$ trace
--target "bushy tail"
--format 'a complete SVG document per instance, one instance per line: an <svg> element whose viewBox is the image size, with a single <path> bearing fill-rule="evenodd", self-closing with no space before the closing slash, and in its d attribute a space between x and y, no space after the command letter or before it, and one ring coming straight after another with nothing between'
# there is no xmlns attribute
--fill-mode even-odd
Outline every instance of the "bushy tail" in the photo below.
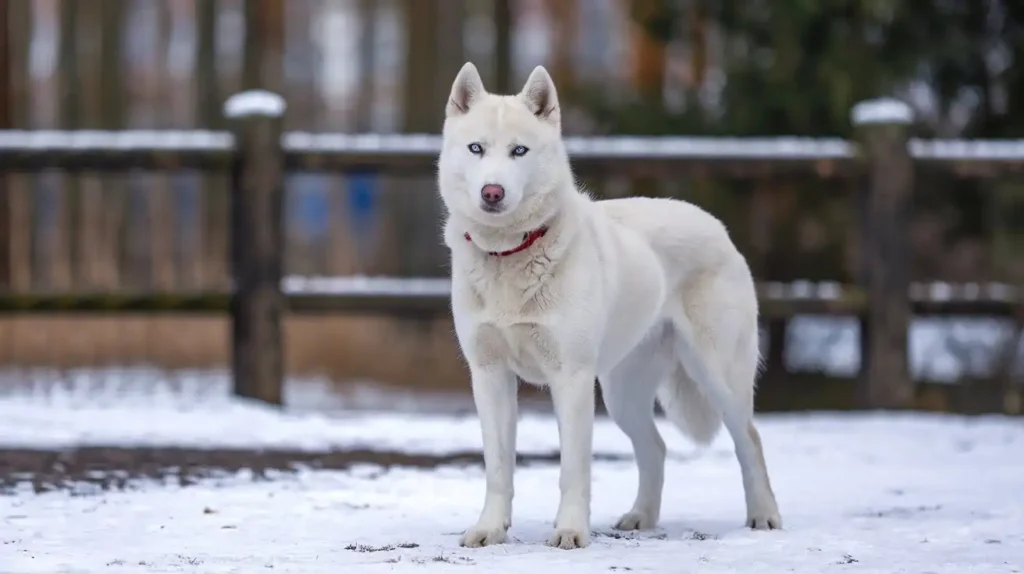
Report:
<svg viewBox="0 0 1024 574"><path fill-rule="evenodd" d="M678 364L669 378L658 388L657 398L668 419L684 434L699 445L708 445L713 441L722 425L721 413L716 409L693 380L687 374L680 363Z"/></svg>

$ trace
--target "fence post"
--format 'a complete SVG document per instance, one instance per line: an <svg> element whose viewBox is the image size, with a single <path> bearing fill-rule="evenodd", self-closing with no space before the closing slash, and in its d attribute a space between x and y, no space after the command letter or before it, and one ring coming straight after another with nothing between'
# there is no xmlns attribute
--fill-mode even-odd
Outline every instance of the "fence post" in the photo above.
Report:
<svg viewBox="0 0 1024 574"><path fill-rule="evenodd" d="M892 99L879 99L858 103L852 110L851 117L866 170L866 186L862 268L868 302L866 316L862 324L862 365L858 391L858 403L866 408L901 408L913 406L914 388L908 365L908 335L912 314L909 292L910 282L908 232L911 199L913 194L914 166L908 148L908 127L912 121L912 110L905 103Z"/></svg>
<svg viewBox="0 0 1024 574"><path fill-rule="evenodd" d="M224 104L224 113L234 133L236 150L231 172L230 211L231 267L234 288L230 306L232 326L232 360L234 395L256 399L272 404L282 404L284 374L282 324L286 301L281 286L283 271L283 154L280 141L285 103L281 96L264 90L251 90L234 95Z"/></svg>

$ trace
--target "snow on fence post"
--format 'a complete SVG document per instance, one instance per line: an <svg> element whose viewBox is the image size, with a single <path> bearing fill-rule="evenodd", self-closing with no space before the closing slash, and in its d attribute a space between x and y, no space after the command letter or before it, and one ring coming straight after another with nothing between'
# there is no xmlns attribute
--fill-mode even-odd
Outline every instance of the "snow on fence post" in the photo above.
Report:
<svg viewBox="0 0 1024 574"><path fill-rule="evenodd" d="M859 103L852 108L851 117L860 147L859 157L865 163L866 185L864 207L862 269L869 306L862 324L861 343L862 363L856 402L868 408L904 408L913 406L915 391L908 365L908 334L912 313L909 295L910 273L908 223L914 180L914 161L908 148L908 127L912 122L912 111L907 104L893 99L878 99Z"/></svg>
<svg viewBox="0 0 1024 574"><path fill-rule="evenodd" d="M235 136L235 153L232 161L230 200L230 262L233 284L231 301L233 390L235 395L277 405L282 404L284 373L282 323L287 301L281 287L283 276L283 251L284 157L281 145L282 121L286 106L282 96L263 90L253 90L236 94L226 101L223 111Z"/></svg>

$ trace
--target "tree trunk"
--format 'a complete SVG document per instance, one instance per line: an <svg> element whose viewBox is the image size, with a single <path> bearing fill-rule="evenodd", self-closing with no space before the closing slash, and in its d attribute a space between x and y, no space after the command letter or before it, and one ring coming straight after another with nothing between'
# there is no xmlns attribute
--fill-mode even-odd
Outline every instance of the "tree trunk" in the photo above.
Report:
<svg viewBox="0 0 1024 574"><path fill-rule="evenodd" d="M355 131L360 132L371 132L373 128L373 119L376 76L374 67L376 54L375 45L377 34L377 13L378 0L358 0L358 19L361 24L359 43L359 77L358 90L355 109Z"/></svg>
<svg viewBox="0 0 1024 574"><path fill-rule="evenodd" d="M103 129L116 130L125 128L125 112L127 104L125 77L122 59L123 37L128 5L124 0L105 0L102 4L102 34L100 42L100 124ZM125 217L126 197L125 177L118 175L107 175L102 178L102 212L100 220L99 243L96 281L99 287L111 289L120 288L121 280L119 235Z"/></svg>
<svg viewBox="0 0 1024 574"><path fill-rule="evenodd" d="M494 0L494 8L493 19L495 31L494 92L505 94L509 93L513 90L512 83L512 36L514 24L512 12L512 0Z"/></svg>
<svg viewBox="0 0 1024 574"><path fill-rule="evenodd" d="M265 89L281 94L283 89L284 21L285 14L283 0L245 0L245 34L243 76L243 89Z"/></svg>
<svg viewBox="0 0 1024 574"><path fill-rule="evenodd" d="M149 285L157 291L168 291L174 288L175 280L175 230L177 219L177 213L169 173L159 173L150 179L152 186L147 192L146 202L150 237L150 268ZM166 64L170 48L173 17L170 6L166 3L160 3L157 12L158 21L157 26L158 36L155 66L160 72L157 80L159 109L168 111L157 119L159 127L164 128L174 127L176 117L169 112L175 108L173 100L177 88Z"/></svg>
<svg viewBox="0 0 1024 574"><path fill-rule="evenodd" d="M101 3L90 4L80 3L75 5L81 11L80 16L84 30L100 30L100 34L83 35L79 53L80 63L84 69L81 75L81 87L82 127L88 129L101 129L105 127L102 122L102 100L108 90L117 86L103 85L104 65L101 41L112 32L106 28L104 14L106 7ZM73 245L74 257L76 264L76 285L83 290L92 291L98 287L98 268L100 264L100 244L101 220L103 216L103 187L99 174L86 172L81 175L79 185L80 197L77 232Z"/></svg>
<svg viewBox="0 0 1024 574"><path fill-rule="evenodd" d="M0 225L8 225L5 232L0 233L8 242L0 257L8 257L8 281L5 285L16 291L25 291L32 287L32 202L31 177L24 174L10 174L0 185L6 185L6 192L0 200L3 204L0 209L7 209L7 216ZM30 128L31 110L29 92L28 56L31 39L31 4L27 2L7 1L5 7L7 42L8 49L5 61L7 102L1 109L9 111L4 126L19 129Z"/></svg>
<svg viewBox="0 0 1024 574"><path fill-rule="evenodd" d="M0 129L10 129L12 125L12 93L11 44L9 14L11 7L10 2L3 2L0 6L0 73L3 80L3 85L0 89ZM8 291L12 285L12 268L11 251L12 221L10 179L5 175L0 175L0 291Z"/></svg>
<svg viewBox="0 0 1024 574"><path fill-rule="evenodd" d="M655 21L666 16L660 11L664 10L659 0L630 0L630 9L633 20L631 39L632 39L632 81L635 92L645 101L659 108L663 105L663 97L665 82L666 58L666 47L664 41L652 35L650 28Z"/></svg>
<svg viewBox="0 0 1024 574"><path fill-rule="evenodd" d="M699 90L704 84L707 68L708 20L707 15L700 2L691 3L690 21L691 35L690 47L692 51L690 65L690 89Z"/></svg>
<svg viewBox="0 0 1024 574"><path fill-rule="evenodd" d="M578 32L578 9L577 0L547 0L546 6L549 19L553 22L554 32L554 46L552 56L551 71L552 77L557 86L568 88L576 83L575 60Z"/></svg>
<svg viewBox="0 0 1024 574"><path fill-rule="evenodd" d="M79 177L72 175L60 177L60 192L56 195L54 205L49 207L55 211L50 228L46 229L44 261L48 259L49 275L49 288L56 290L66 290L72 287L72 264L69 238L75 236L76 218L79 190ZM61 129L75 129L80 127L80 85L79 81L78 16L80 3L72 2L59 2L60 41L58 73L59 97L59 124Z"/></svg>
<svg viewBox="0 0 1024 574"><path fill-rule="evenodd" d="M458 69L463 64L462 28L465 16L464 3L460 1L440 2L424 2L417 0L405 0L405 21L407 36L405 66L404 107L405 117L404 130L411 133L437 133L443 121L444 107L451 84ZM409 275L438 275L443 268L445 255L440 247L438 234L441 208L432 179L419 177L403 181L397 193L389 194L390 210L395 219L395 238L399 252L400 272Z"/></svg>
<svg viewBox="0 0 1024 574"><path fill-rule="evenodd" d="M227 286L228 241L227 216L227 194L223 175L219 176L205 173L201 177L199 204L200 208L198 229L200 237L202 267L198 281L200 289L212 290ZM196 40L194 96L196 124L199 129L218 129L223 127L219 81L216 66L216 28L219 4L218 0L196 0Z"/></svg>

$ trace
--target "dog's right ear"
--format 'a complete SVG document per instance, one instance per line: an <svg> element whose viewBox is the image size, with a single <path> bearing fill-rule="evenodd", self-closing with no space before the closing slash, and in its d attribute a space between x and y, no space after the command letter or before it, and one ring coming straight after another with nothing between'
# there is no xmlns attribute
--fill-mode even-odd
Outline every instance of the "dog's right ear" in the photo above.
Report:
<svg viewBox="0 0 1024 574"><path fill-rule="evenodd" d="M486 93L480 74L473 63L467 62L460 70L453 84L448 102L446 106L446 112L447 118L462 115L468 112L474 100Z"/></svg>

